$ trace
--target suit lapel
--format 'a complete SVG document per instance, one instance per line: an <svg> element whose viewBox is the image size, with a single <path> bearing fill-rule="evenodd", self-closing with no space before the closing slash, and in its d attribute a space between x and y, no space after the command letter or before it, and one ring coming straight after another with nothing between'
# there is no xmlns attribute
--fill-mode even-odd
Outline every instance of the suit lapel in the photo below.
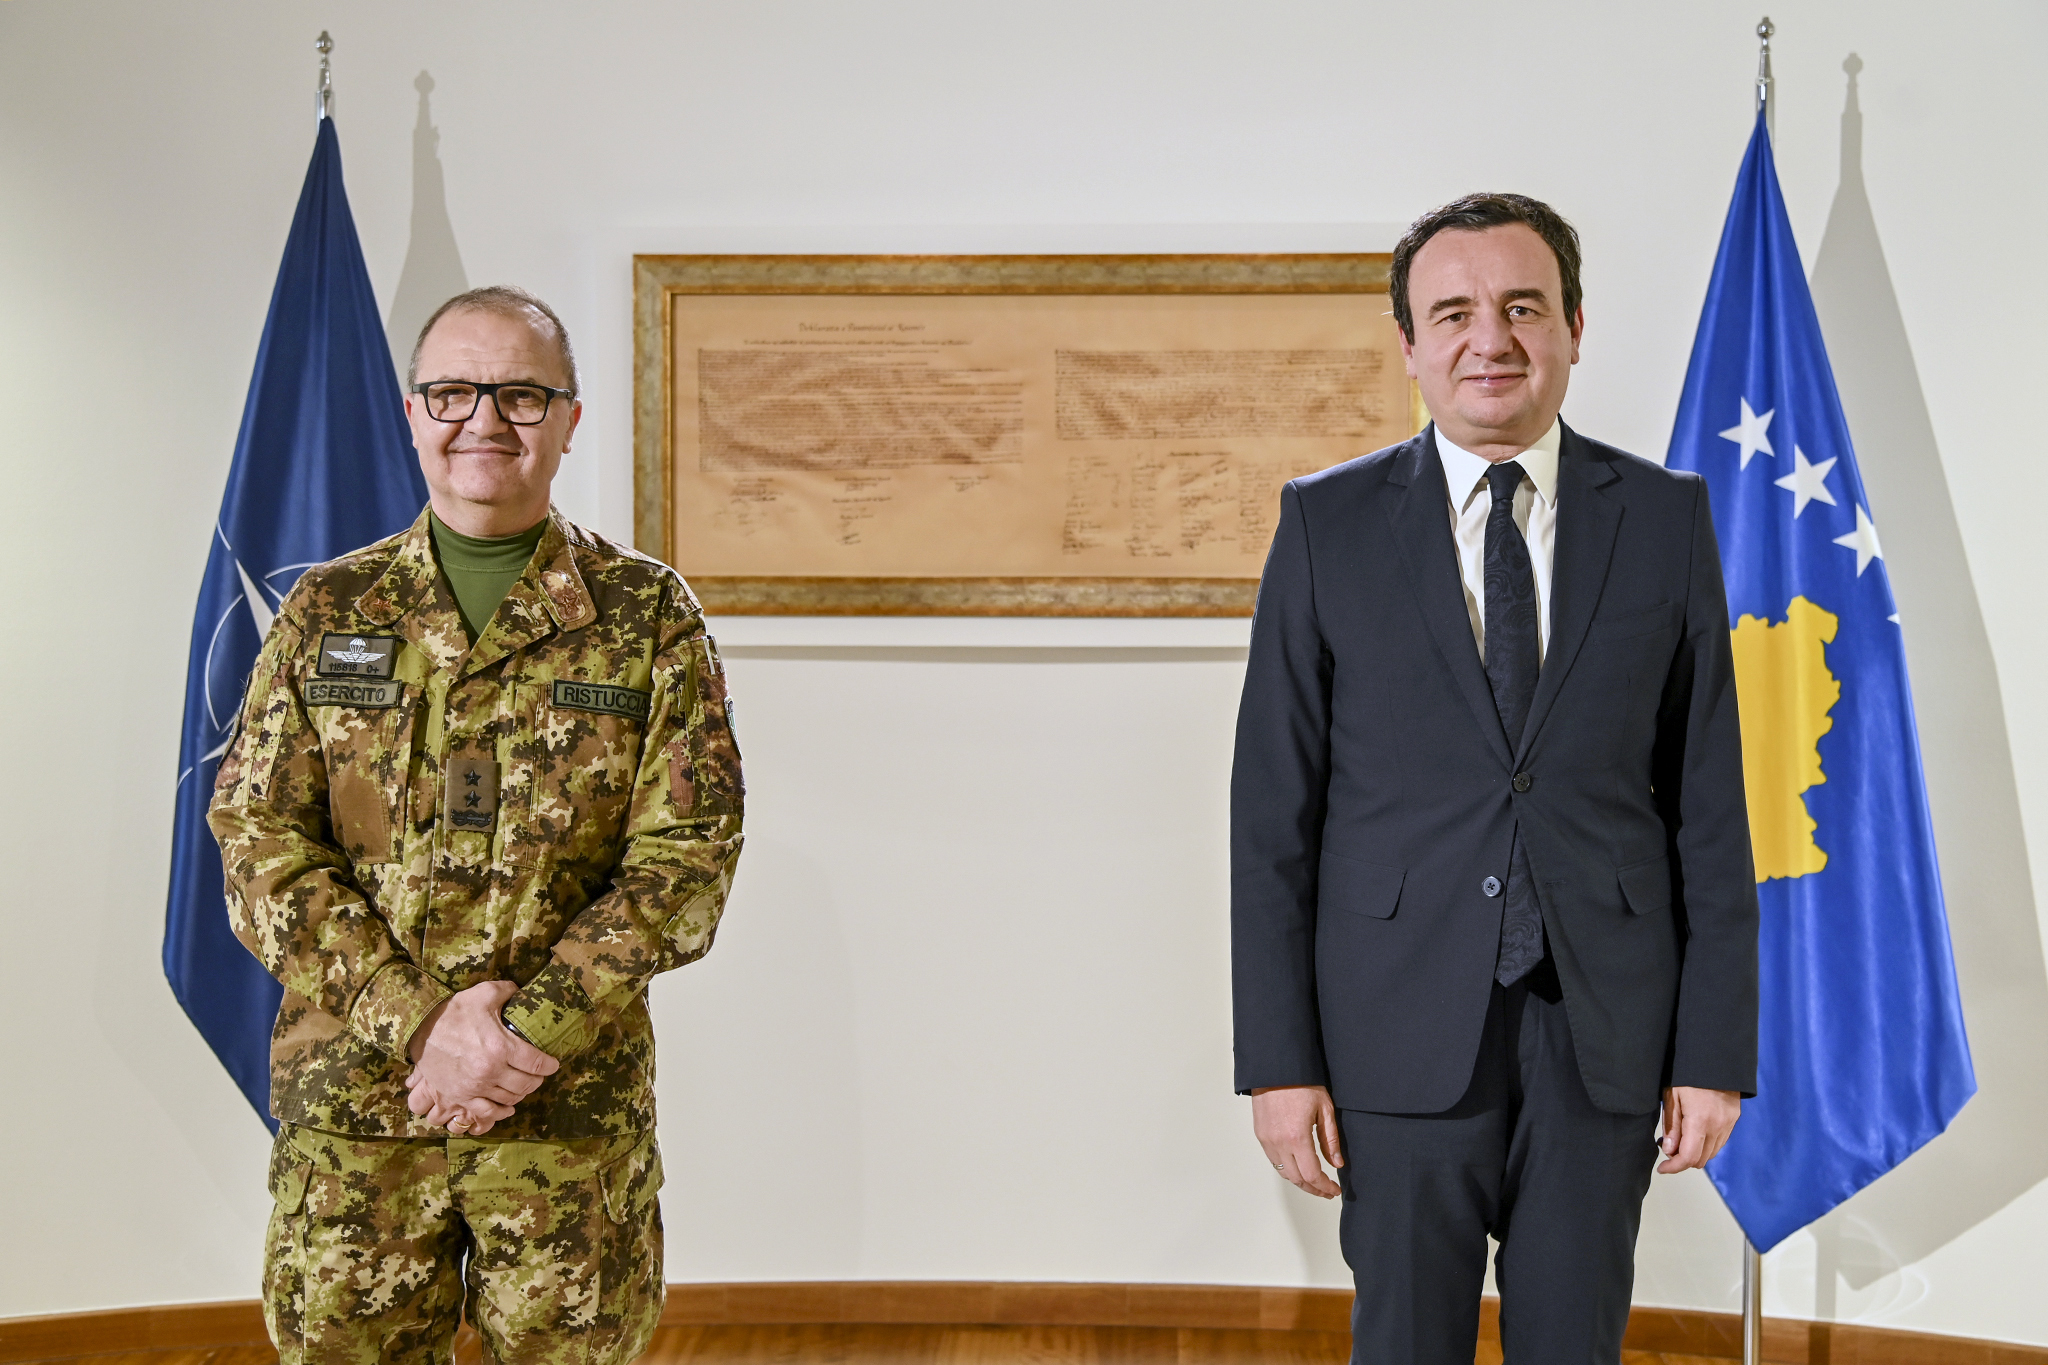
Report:
<svg viewBox="0 0 2048 1365"><path fill-rule="evenodd" d="M1504 766L1511 765L1511 756L1476 646L1449 521L1447 484L1435 451L1433 424L1410 442L1396 458L1380 496L1410 584L1439 656L1447 667L1480 730Z"/></svg>
<svg viewBox="0 0 2048 1365"><path fill-rule="evenodd" d="M1606 461L1594 459L1584 440L1565 426L1560 445L1557 521L1553 556L1550 640L1518 751L1526 755L1543 724L1584 641L1604 584L1623 511L1620 501L1604 489L1620 477Z"/></svg>

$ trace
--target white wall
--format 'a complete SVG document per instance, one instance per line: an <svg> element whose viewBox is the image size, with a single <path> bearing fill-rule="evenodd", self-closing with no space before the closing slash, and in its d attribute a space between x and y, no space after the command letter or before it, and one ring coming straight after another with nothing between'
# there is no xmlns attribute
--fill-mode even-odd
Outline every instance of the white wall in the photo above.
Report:
<svg viewBox="0 0 2048 1365"><path fill-rule="evenodd" d="M204 6L0 0L0 396L12 430L0 462L12 522L0 880L0 1095L0 1315L254 1294L265 1135L175 1007L157 966L183 663L194 595L267 299L311 141L312 36L334 30L338 118L357 221L381 299L394 299L413 224L415 77L430 70L451 233L469 282L517 280L552 298L580 336L591 402L560 501L614 535L630 531L629 255L635 250L988 251L1384 249L1414 213L1472 187L1514 187L1555 201L1586 234L1589 341L1568 412L1579 428L1651 455L1662 451L1749 115L1753 5L1096 2L742 3L219 0ZM1330 1210L1277 1185L1229 1088L1222 835L1242 623L749 623L726 622L753 794L748 860L717 951L657 986L672 1279L924 1277L1343 1284ZM1779 153L1795 228L1812 262L1837 191L1843 56L1861 54L1869 210L1896 295L1897 345L1858 322L1872 253L1844 248L1831 325L1838 364L1861 344L1910 387L1929 436L1865 459L1909 629L1983 1092L1953 1134L1771 1258L1770 1310L2048 1343L2032 1224L2044 1218L2040 869L2048 866L2048 722L2035 678L2048 663L2036 595L2038 319L2048 312L2040 68L2048 13L2026 1L1950 5L1778 3ZM1645 1218L1639 1300L1732 1309L1736 1237L1704 1179L1660 1181ZM1892 382L1851 405L1860 444L1883 447ZM451 258L426 213L421 268Z"/></svg>

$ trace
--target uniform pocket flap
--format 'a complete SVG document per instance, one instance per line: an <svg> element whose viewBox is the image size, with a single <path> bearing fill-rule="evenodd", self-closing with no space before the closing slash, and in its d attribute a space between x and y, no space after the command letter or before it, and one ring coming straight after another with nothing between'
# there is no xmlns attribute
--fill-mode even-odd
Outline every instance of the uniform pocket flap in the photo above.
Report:
<svg viewBox="0 0 2048 1365"><path fill-rule="evenodd" d="M303 1207L314 1163L297 1151L282 1133L274 1143L267 1182L269 1190L280 1212L287 1214L296 1214Z"/></svg>
<svg viewBox="0 0 2048 1365"><path fill-rule="evenodd" d="M654 1134L650 1132L623 1157L614 1162L599 1174L608 1219L614 1224L626 1225L643 1212L657 1197L664 1179L659 1150Z"/></svg>
<svg viewBox="0 0 2048 1365"><path fill-rule="evenodd" d="M1672 900L1671 874L1668 856L1661 855L1655 858L1619 869L1618 877L1629 911L1638 915L1668 908Z"/></svg>
<svg viewBox="0 0 2048 1365"><path fill-rule="evenodd" d="M1395 914L1405 877L1405 869L1359 860L1324 851L1320 858L1318 908L1334 907L1369 917L1385 919Z"/></svg>

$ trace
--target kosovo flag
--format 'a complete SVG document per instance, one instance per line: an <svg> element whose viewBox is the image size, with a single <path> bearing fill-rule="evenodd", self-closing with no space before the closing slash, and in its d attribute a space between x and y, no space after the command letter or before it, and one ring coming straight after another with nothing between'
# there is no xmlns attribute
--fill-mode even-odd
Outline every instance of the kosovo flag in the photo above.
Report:
<svg viewBox="0 0 2048 1365"><path fill-rule="evenodd" d="M303 570L406 528L427 499L394 377L393 363L346 198L334 121L323 117L273 293L197 606L189 658L162 965L179 1003L268 1126L268 1045L282 989L232 935L224 901L222 864L205 816L247 679L279 604Z"/></svg>
<svg viewBox="0 0 2048 1365"><path fill-rule="evenodd" d="M1750 825L1762 914L1759 1084L1729 1142L1707 1171L1753 1246L1765 1250L1841 1203L1941 1132L1976 1089L1955 976L1897 609L1760 114L1738 177L1689 366L1667 463L1707 478L1726 573Z"/></svg>

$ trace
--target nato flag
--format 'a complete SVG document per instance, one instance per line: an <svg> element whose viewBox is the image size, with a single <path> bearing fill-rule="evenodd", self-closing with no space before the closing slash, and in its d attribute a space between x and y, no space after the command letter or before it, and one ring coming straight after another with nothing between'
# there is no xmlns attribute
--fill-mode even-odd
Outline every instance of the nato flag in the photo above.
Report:
<svg viewBox="0 0 2048 1365"><path fill-rule="evenodd" d="M1738 178L1692 354L1667 462L1707 478L1726 572L1751 830L1762 912L1759 1090L1708 1173L1753 1245L1766 1250L1862 1189L1942 1131L1976 1089L1954 970L1897 608L1760 115Z"/></svg>
<svg viewBox="0 0 2048 1365"><path fill-rule="evenodd" d="M281 988L232 935L224 902L222 865L205 817L218 765L226 750L245 682L280 602L304 569L406 528L428 496L411 447L388 345L347 202L334 123L323 117L275 285L199 596L189 655L163 964L178 1001L248 1099L274 1130L268 1111L268 1054Z"/></svg>

